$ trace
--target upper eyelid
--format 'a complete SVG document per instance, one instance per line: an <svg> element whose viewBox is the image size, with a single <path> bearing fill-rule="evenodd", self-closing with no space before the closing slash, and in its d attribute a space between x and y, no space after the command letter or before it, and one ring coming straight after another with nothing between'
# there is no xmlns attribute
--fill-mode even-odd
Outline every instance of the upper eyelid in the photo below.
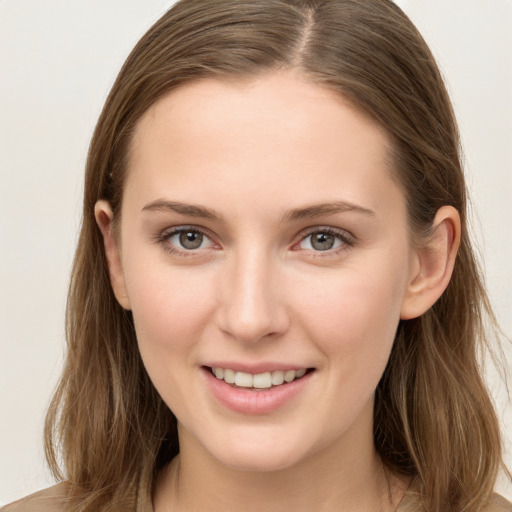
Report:
<svg viewBox="0 0 512 512"><path fill-rule="evenodd" d="M347 233L349 232L345 229L331 226L323 225L319 225L321 226L313 226L306 228L305 228L300 232L303 233L320 232L327 231L341 233Z"/></svg>
<svg viewBox="0 0 512 512"><path fill-rule="evenodd" d="M169 227L161 231L160 238L168 238L172 235L186 231L191 231L198 232L202 234L213 241L212 239L217 237L209 230L205 228L193 225L178 225L176 226Z"/></svg>
<svg viewBox="0 0 512 512"><path fill-rule="evenodd" d="M320 233L325 232L333 234L342 237L347 238L355 242L356 238L351 232L345 229L341 228L337 228L329 226L314 226L302 230L296 237L299 241L310 235L314 233Z"/></svg>
<svg viewBox="0 0 512 512"><path fill-rule="evenodd" d="M345 234L352 238L356 238L348 230L330 226L311 226L303 229L297 234L295 238L303 237L316 232L328 232L341 235ZM188 230L201 232L209 237L217 237L209 229L191 224L185 224L183 225L178 225L166 228L162 231L162 235L167 236L171 234Z"/></svg>

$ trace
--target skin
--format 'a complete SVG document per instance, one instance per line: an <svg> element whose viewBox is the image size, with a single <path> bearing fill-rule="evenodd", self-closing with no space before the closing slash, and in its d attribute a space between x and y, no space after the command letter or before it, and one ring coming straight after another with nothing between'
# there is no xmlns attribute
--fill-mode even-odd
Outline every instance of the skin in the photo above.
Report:
<svg viewBox="0 0 512 512"><path fill-rule="evenodd" d="M386 473L374 448L372 435L374 392L388 360L398 322L421 315L437 300L449 282L459 239L459 216L452 207L442 207L436 216L432 237L419 243L410 239L403 192L390 171L388 134L334 93L304 80L294 71L281 71L241 85L207 79L183 86L153 105L138 122L132 143L118 235L111 230L113 217L109 204L99 200L95 215L103 234L113 288L122 307L132 310L142 358L155 387L179 420L180 456L160 475L154 497L155 512L209 510L214 503L219 510L377 511L395 509L407 484L406 480ZM299 394L272 413L253 415L232 411L219 403L205 384L203 365L213 361L234 361L251 364L274 362L315 369ZM206 233L199 249L186 250L172 229L183 227ZM162 207L163 201L196 205L217 212L214 218ZM334 248L321 251L312 246L311 233L325 233L326 228L334 232ZM303 212L313 205L340 203L345 207L336 211Z"/></svg>

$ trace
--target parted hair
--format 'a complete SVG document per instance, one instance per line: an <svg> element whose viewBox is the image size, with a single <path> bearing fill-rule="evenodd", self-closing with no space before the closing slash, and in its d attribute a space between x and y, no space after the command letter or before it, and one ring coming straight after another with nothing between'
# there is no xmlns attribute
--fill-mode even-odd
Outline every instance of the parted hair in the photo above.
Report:
<svg viewBox="0 0 512 512"><path fill-rule="evenodd" d="M450 284L439 300L420 318L400 322L390 359L375 394L374 437L376 449L390 471L415 478L414 511L481 511L494 486L499 468L503 465L499 424L481 373L481 351L491 345L485 327L495 323L468 233L466 188L461 163L459 136L453 110L440 73L430 50L408 17L390 0L181 0L168 10L137 43L118 75L99 118L91 143L86 164L83 219L71 277L66 317L67 353L63 374L48 411L45 432L47 459L56 477L70 482L69 509L76 512L141 510L149 503L157 472L179 452L175 418L153 387L139 354L131 313L120 306L112 292L101 233L94 219L94 205L101 198L109 201L119 224L130 141L138 120L159 98L188 83L205 77L234 81L249 80L280 69L296 69L305 79L334 91L385 129L392 142L390 158L394 176L406 196L411 237L418 243L428 235L438 208L449 204L459 211L462 223L461 244Z"/></svg>

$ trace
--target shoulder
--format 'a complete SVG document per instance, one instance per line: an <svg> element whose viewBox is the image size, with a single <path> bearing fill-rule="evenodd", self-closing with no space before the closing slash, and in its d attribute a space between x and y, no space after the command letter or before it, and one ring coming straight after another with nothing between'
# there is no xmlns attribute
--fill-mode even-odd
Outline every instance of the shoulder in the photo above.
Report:
<svg viewBox="0 0 512 512"><path fill-rule="evenodd" d="M486 505L479 509L482 512L512 512L512 503L497 493L493 493ZM411 485L406 492L402 501L397 509L397 512L417 512L424 509L418 504L417 495L414 489L414 485Z"/></svg>
<svg viewBox="0 0 512 512"><path fill-rule="evenodd" d="M64 512L64 506L67 495L67 484L64 482L35 493L15 502L0 508L0 512Z"/></svg>
<svg viewBox="0 0 512 512"><path fill-rule="evenodd" d="M512 512L512 503L511 503L503 497L497 494L493 494L493 495L487 506L484 510L484 512Z"/></svg>

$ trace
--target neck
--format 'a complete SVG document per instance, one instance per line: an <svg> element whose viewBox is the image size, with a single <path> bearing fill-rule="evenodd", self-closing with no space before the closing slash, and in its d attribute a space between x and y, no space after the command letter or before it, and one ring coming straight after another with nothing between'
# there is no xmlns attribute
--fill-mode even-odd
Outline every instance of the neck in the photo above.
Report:
<svg viewBox="0 0 512 512"><path fill-rule="evenodd" d="M371 421L369 429L358 428L306 458L284 469L276 471L245 471L228 467L211 456L190 433L182 429L180 433L180 453L160 475L157 483L154 501L155 512L194 512L215 509L230 512L242 510L246 512L293 510L297 512L315 511L322 512L343 512L394 511L405 491L406 482L386 471L374 448Z"/></svg>

